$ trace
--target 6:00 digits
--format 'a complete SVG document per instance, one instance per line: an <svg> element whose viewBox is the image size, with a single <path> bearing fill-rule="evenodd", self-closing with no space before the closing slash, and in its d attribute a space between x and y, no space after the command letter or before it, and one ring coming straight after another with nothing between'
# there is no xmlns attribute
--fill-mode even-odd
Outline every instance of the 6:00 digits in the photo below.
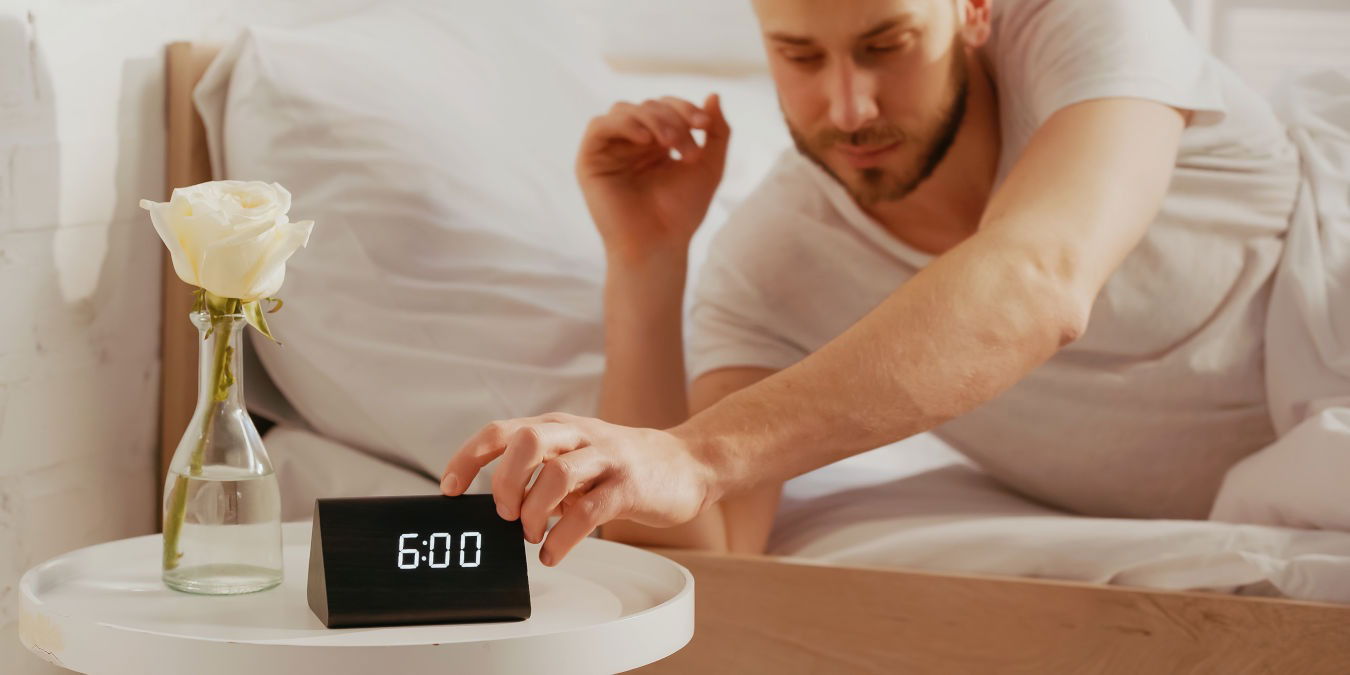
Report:
<svg viewBox="0 0 1350 675"><path fill-rule="evenodd" d="M449 532L438 532L430 535L429 539L422 543L429 543L426 559L430 568L448 568L451 563L451 543L453 538ZM478 567L481 561L481 534L477 532L462 532L459 539L459 567ZM418 537L418 533L403 533L399 538L398 569L417 569L422 558L418 549L405 546L405 539ZM436 559L436 537L442 537L444 541L443 551L443 559L439 564ZM469 539L472 538L472 560L466 560ZM404 557L411 554L411 564Z"/></svg>

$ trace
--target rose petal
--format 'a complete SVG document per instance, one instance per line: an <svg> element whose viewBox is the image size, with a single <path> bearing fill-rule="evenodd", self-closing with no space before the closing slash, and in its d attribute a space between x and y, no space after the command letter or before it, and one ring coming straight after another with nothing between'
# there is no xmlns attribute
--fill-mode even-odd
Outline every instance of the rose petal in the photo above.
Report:
<svg viewBox="0 0 1350 675"><path fill-rule="evenodd" d="M267 252L274 231L265 231L248 240L225 243L223 238L213 242L205 252L201 276L202 286L212 293L229 298L248 299L249 290L252 285L258 263Z"/></svg>
<svg viewBox="0 0 1350 675"><path fill-rule="evenodd" d="M303 221L298 223L283 223L251 240L229 244L219 243L208 250L202 278L204 287L216 294L248 301L277 293L284 278L284 264L298 248L306 244L314 221Z"/></svg>
<svg viewBox="0 0 1350 675"><path fill-rule="evenodd" d="M194 276L198 280L197 285L201 285L206 252L212 242L218 240L228 229L228 224L223 213L211 209L205 204L193 201L187 194L175 189L169 204L167 222L194 271Z"/></svg>
<svg viewBox="0 0 1350 675"><path fill-rule="evenodd" d="M169 224L170 218L168 214L170 208L168 203L159 202L143 199L139 203L141 207L149 212L153 226L169 252L175 272L184 282L194 286L199 285L195 266L187 253L179 242L178 238Z"/></svg>
<svg viewBox="0 0 1350 675"><path fill-rule="evenodd" d="M287 223L276 231L277 236L274 240L274 246L260 266L258 274L250 291L254 297L268 297L274 295L279 291L284 279L286 261L301 247L306 246L314 224L312 220Z"/></svg>

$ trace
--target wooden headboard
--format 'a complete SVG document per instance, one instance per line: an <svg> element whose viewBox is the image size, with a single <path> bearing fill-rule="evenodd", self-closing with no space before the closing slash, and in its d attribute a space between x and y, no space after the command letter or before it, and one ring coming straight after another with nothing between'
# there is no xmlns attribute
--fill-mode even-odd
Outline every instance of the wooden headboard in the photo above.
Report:
<svg viewBox="0 0 1350 675"><path fill-rule="evenodd" d="M192 304L192 288L177 277L166 248L161 247L162 259L161 358L160 443L156 509L153 519L162 529L161 507L169 462L195 408L197 388L197 329L187 320ZM220 50L220 46L178 42L168 45L166 57L166 200L174 187L192 185L212 179L205 128L192 102L192 90Z"/></svg>

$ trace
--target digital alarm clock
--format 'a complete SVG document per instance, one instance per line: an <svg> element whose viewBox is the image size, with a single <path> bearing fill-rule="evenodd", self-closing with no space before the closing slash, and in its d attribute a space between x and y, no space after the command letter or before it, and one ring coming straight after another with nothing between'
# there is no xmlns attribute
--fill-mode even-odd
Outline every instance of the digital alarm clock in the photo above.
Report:
<svg viewBox="0 0 1350 675"><path fill-rule="evenodd" d="M498 515L491 494L450 496L438 495L315 499L307 592L311 610L328 628L463 622L515 621L529 618L531 611L524 536L520 520L506 521Z"/></svg>

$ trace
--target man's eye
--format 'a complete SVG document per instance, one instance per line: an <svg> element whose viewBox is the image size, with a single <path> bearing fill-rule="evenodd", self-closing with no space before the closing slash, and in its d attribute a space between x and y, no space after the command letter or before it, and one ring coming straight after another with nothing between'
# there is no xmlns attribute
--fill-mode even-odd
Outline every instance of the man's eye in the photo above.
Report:
<svg viewBox="0 0 1350 675"><path fill-rule="evenodd" d="M809 64L817 62L823 58L821 53L817 52L782 52L783 56L791 62L803 64Z"/></svg>
<svg viewBox="0 0 1350 675"><path fill-rule="evenodd" d="M890 42L877 42L867 46L867 54L886 54L892 51L899 51L903 47L909 45L909 41L894 41Z"/></svg>
<svg viewBox="0 0 1350 675"><path fill-rule="evenodd" d="M913 44L915 38L913 31L905 31L899 34L887 37L868 44L865 48L866 53L876 55L883 54L905 50Z"/></svg>

